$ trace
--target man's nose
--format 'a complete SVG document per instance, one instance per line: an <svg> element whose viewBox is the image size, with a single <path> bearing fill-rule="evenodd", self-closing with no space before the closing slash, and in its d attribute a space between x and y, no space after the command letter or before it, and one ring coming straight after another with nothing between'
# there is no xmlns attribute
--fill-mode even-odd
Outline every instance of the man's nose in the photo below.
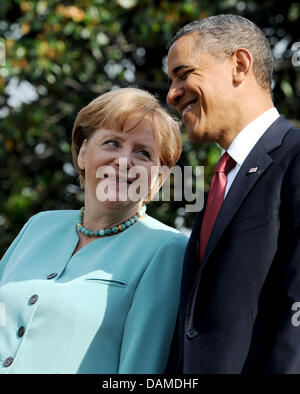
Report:
<svg viewBox="0 0 300 394"><path fill-rule="evenodd" d="M171 86L168 93L167 98L167 100L166 100L168 104L174 106L176 108L184 94L184 89L180 87L173 87Z"/></svg>

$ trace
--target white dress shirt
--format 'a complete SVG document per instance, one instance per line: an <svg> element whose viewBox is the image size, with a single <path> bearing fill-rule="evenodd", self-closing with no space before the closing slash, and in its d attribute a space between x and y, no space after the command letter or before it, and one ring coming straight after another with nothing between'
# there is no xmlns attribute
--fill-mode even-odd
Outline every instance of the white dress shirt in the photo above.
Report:
<svg viewBox="0 0 300 394"><path fill-rule="evenodd" d="M272 106L272 108L266 111L255 119L239 132L232 142L227 150L228 154L236 161L236 165L227 175L227 181L225 193L225 198L233 182L243 163L252 149L261 137L273 122L280 116L276 108ZM222 155L225 151L222 148Z"/></svg>

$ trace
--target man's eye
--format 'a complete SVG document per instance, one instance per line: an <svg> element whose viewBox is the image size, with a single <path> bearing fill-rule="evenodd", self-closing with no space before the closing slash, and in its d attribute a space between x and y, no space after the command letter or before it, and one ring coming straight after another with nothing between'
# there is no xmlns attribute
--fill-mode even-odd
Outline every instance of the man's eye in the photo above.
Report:
<svg viewBox="0 0 300 394"><path fill-rule="evenodd" d="M184 72L186 73L183 73L180 77L181 80L185 80L189 74L189 72Z"/></svg>

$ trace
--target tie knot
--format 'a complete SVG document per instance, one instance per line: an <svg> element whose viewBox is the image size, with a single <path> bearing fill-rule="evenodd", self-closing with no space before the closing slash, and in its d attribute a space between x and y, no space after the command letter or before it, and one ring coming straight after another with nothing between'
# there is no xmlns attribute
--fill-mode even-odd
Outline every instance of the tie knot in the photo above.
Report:
<svg viewBox="0 0 300 394"><path fill-rule="evenodd" d="M219 162L218 162L216 167L215 172L223 172L226 174L234 167L236 163L234 159L226 152L220 157Z"/></svg>

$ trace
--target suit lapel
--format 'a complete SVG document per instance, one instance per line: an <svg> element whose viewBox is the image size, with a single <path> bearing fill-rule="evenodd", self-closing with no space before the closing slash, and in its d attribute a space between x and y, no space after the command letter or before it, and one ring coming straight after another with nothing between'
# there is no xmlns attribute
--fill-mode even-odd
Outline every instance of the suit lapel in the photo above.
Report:
<svg viewBox="0 0 300 394"><path fill-rule="evenodd" d="M215 247L220 237L223 233L235 214L250 191L257 181L272 162L270 156L266 155L261 146L255 148L255 154L252 154L251 156L241 168L226 197L223 203L217 218L203 257L202 264L202 268ZM249 175L248 170L254 167L260 168L257 172L250 174Z"/></svg>
<svg viewBox="0 0 300 394"><path fill-rule="evenodd" d="M287 131L292 127L282 116L275 121L257 143L250 153L240 169L222 205L221 209L217 218L204 254L202 262L200 266L199 275L220 238L252 188L273 161L268 153L282 144L282 141ZM250 169L258 166L258 170L253 172L248 173Z"/></svg>

